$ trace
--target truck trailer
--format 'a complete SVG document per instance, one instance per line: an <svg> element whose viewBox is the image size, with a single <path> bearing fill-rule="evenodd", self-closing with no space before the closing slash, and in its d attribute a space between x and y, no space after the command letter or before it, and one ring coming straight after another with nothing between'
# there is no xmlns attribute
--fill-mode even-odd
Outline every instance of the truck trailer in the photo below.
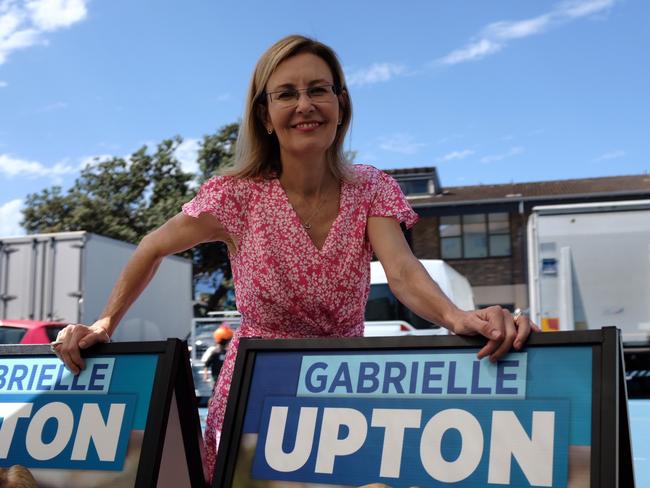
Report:
<svg viewBox="0 0 650 488"><path fill-rule="evenodd" d="M87 232L79 231L0 238L0 319L19 319L91 324L99 318L120 272L135 249L134 245ZM164 340L171 336L185 340L190 331L193 312L192 305L192 260L170 255L162 261L154 278L121 321L112 338L116 341Z"/></svg>
<svg viewBox="0 0 650 488"><path fill-rule="evenodd" d="M528 247L530 317L545 330L580 330L600 328L604 326L618 326L622 331L623 341L627 343L647 343L650 337L650 200L543 206L534 207L528 222Z"/></svg>
<svg viewBox="0 0 650 488"><path fill-rule="evenodd" d="M417 315L399 302L390 289L384 268L378 260L370 263L370 289L369 296L365 311L365 336L407 335L443 335L448 334L448 330L438 324L431 323ZM471 310L475 309L472 287L467 279L445 262L441 260L421 259L421 263L430 276L453 303L462 310Z"/></svg>

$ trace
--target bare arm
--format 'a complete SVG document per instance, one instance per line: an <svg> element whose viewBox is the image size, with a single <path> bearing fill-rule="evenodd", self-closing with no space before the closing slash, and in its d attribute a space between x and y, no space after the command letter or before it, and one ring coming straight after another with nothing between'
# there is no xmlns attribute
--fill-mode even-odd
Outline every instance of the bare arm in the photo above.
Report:
<svg viewBox="0 0 650 488"><path fill-rule="evenodd" d="M143 238L120 275L110 295L102 314L101 325L111 335L132 304L139 296L151 280L164 257L187 250L201 243L220 240L225 241L229 240L228 235L216 219L208 214L202 214L198 219L179 213L160 227Z"/></svg>
<svg viewBox="0 0 650 488"><path fill-rule="evenodd" d="M400 301L418 315L428 320L442 325L457 334L473 335L480 334L488 338L488 342L479 352L479 358L487 356L495 360L507 353L513 344L518 349L522 347L531 329L528 320L521 316L516 325L510 313L498 307L491 307L484 310L470 311L462 311L451 302L412 253L396 220L392 218L372 217L368 219L367 231L370 242L386 273L391 290Z"/></svg>
<svg viewBox="0 0 650 488"><path fill-rule="evenodd" d="M187 250L201 243L215 241L226 241L231 247L234 243L221 224L212 216L204 213L198 219L179 213L160 227L144 237L122 271L111 293L100 318L89 327L77 324L69 325L56 336L61 343L56 349L57 353L72 372L76 374L85 366L79 350L99 342L107 342L122 318L153 277L161 261L166 256Z"/></svg>

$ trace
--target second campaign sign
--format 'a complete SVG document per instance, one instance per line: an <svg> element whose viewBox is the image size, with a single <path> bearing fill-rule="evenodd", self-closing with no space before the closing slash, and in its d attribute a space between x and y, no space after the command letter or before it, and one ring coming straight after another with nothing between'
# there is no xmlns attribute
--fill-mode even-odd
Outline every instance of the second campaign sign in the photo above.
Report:
<svg viewBox="0 0 650 488"><path fill-rule="evenodd" d="M164 342L120 343L97 345L84 352L85 369L74 376L46 345L0 345L0 472L7 468L31 473L36 484L19 484L25 486L83 488L203 486L204 482L199 453L199 421L193 392L187 346L175 338Z"/></svg>
<svg viewBox="0 0 650 488"><path fill-rule="evenodd" d="M378 482L394 487L489 486L548 487L589 486L592 391L592 348L587 346L560 347L530 348L524 352L512 353L496 363L476 359L476 348L410 349L363 351L259 351L255 356L239 443L234 478L239 481L257 480L264 487L264 481L288 481L335 486L360 486Z"/></svg>

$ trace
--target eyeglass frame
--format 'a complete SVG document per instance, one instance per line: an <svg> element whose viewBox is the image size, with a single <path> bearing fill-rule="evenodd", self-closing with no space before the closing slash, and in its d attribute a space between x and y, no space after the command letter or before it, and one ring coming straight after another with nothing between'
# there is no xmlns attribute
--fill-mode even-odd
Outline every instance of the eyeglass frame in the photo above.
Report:
<svg viewBox="0 0 650 488"><path fill-rule="evenodd" d="M316 85L305 88L300 89L294 88L291 89L277 90L270 92L265 91L260 94L258 98L258 102L262 104L267 104L267 97L275 94L293 90L296 94L295 103L297 104L299 101L301 93L306 93L309 99L313 102L313 98L309 94L309 90L316 88L321 88L326 87L331 88L332 92L335 96L341 95L343 91L341 87L333 83L326 83L328 84Z"/></svg>

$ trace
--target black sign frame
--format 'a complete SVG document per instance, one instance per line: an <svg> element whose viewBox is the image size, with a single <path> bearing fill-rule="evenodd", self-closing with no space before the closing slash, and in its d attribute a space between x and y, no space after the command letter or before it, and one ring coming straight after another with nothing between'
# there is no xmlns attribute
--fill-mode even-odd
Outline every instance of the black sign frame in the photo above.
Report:
<svg viewBox="0 0 650 488"><path fill-rule="evenodd" d="M140 354L154 355L158 356L150 403L135 483L135 488L145 488L157 486L172 399L175 394L177 408L191 486L206 486L202 464L202 455L203 447L197 400L195 395L187 345L178 339L168 339L167 341L145 342L120 342L96 345L82 352L83 357L93 357ZM48 345L0 345L0 357L49 357L54 356Z"/></svg>
<svg viewBox="0 0 650 488"><path fill-rule="evenodd" d="M592 346L592 426L590 487L595 488L634 487L633 462L629 424L623 353L619 330L613 326L597 330L556 332L534 334L528 339L527 347L564 346ZM452 336L403 336L399 337L294 339L281 339L271 340L242 338L239 346L212 483L212 487L231 487L234 473L256 355L258 352L279 351L303 351L307 352L344 350L369 351L383 351L399 349L424 349L481 348L485 342L483 338ZM616 453L612 457L612 447Z"/></svg>

